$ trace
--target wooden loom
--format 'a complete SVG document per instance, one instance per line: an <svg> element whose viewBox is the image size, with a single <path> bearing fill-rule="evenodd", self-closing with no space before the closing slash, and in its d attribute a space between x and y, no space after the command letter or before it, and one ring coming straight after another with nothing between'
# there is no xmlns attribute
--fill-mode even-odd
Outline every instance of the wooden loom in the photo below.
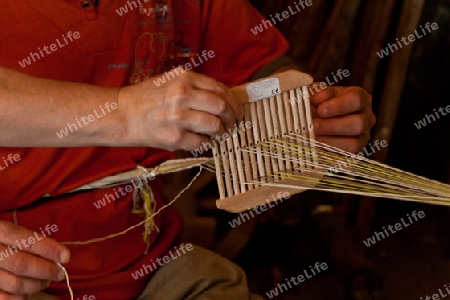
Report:
<svg viewBox="0 0 450 300"><path fill-rule="evenodd" d="M263 156L262 149L257 146L272 139L296 133L315 139L307 86L313 83L313 78L307 74L298 71L290 70L269 79L262 79L255 82L233 88L233 92L239 97L244 104L245 115L244 122L251 122L252 126L239 134L236 128L232 137L215 145L213 152L215 161L217 182L221 199L216 202L218 208L233 212L240 212L264 203L266 196L276 195L280 192L285 192L286 188L270 186L263 186L257 181L274 172L287 170L303 172L316 167L309 164L294 164L281 155L271 158ZM292 195L304 191L304 189L288 189ZM314 163L313 152L303 153ZM255 146L256 152L245 151ZM250 95L251 90L256 90L255 95ZM274 94L270 97L264 97L268 94ZM255 182L248 184L244 182ZM282 179L279 183L283 183Z"/></svg>
<svg viewBox="0 0 450 300"><path fill-rule="evenodd" d="M310 189L388 198L437 204L450 205L450 186L394 168L316 141L313 126L307 85L313 83L312 77L303 73L291 70L275 76L234 88L233 90L243 102L245 110L245 122L251 122L252 127L242 131L234 129L232 137L215 144L213 151L216 175L220 196L216 203L218 208L233 212L240 212L281 198L282 192L288 192L292 195Z"/></svg>

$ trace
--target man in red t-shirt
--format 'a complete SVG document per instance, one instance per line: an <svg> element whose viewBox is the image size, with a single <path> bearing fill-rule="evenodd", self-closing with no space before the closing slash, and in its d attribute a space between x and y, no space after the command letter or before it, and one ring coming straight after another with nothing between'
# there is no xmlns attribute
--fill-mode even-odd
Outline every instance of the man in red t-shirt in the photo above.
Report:
<svg viewBox="0 0 450 300"><path fill-rule="evenodd" d="M0 299L25 299L27 295L43 290L62 299L70 299L64 274L56 263L66 266L76 299L147 299L245 299L250 297L242 270L230 262L196 246L180 245L181 217L170 207L154 218L155 228L143 242L143 226L115 238L87 245L62 245L67 241L84 241L120 232L142 221L144 216L132 212L133 193L122 186L68 194L72 190L96 180L141 166L149 168L173 157L172 149L193 150L213 136L220 135L242 117L240 102L228 88L282 70L294 68L284 55L289 45L276 29L270 27L255 35L252 30L264 20L246 0L200 0L61 1L5 0L0 15L0 192ZM371 96L361 89L332 87L314 95L311 100L318 117L315 122L318 140L354 152L359 151L367 142L374 118L371 108ZM161 182L157 179L148 183L155 194L154 210L162 207ZM167 72L180 65L192 71L180 70L172 79ZM167 262L167 254L184 252Z"/></svg>

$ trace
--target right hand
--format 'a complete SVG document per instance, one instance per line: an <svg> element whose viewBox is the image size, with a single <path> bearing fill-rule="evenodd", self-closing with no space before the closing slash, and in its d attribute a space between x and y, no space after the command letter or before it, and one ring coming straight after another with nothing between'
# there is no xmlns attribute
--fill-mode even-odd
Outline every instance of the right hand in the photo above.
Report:
<svg viewBox="0 0 450 300"><path fill-rule="evenodd" d="M0 299L16 300L28 299L28 295L41 291L47 288L51 281L61 281L65 279L65 275L62 271L55 263L66 264L70 259L70 253L67 248L49 237L44 237L38 233L39 239L33 244L25 243L29 246L25 248L22 239L28 241L29 236L35 238L35 232L7 221L0 221ZM14 248L8 248L8 246L16 247L18 251L17 254ZM19 241L22 250L17 246Z"/></svg>
<svg viewBox="0 0 450 300"><path fill-rule="evenodd" d="M168 81L165 74L149 79L134 86L125 87L120 90L118 101L119 112L125 115L126 125L126 132L124 136L126 144L136 146L145 146L170 150L176 150L181 149L189 151L201 146L202 142L209 141L208 136L214 136L223 134L229 128L233 127L237 119L242 119L244 114L241 101L226 87L214 79L191 71L178 68L170 71L176 77ZM156 85L158 78L166 77L164 83Z"/></svg>

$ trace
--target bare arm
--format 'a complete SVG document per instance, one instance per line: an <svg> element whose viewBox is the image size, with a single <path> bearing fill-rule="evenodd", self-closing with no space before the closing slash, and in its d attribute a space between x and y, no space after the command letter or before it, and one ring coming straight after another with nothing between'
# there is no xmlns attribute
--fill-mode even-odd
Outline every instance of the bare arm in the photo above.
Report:
<svg viewBox="0 0 450 300"><path fill-rule="evenodd" d="M119 138L124 129L124 121L118 109L107 111L105 106L109 101L109 106L117 104L118 88L109 88L77 83L62 82L38 78L0 67L0 146L7 147L21 147L52 146L57 147L95 145L104 145L119 144ZM70 122L76 125L78 129L72 126L72 133L60 139L56 133L65 128ZM81 119L97 112L99 116L103 115L101 106L106 113L102 118L95 117L95 121L89 123L87 119Z"/></svg>
<svg viewBox="0 0 450 300"><path fill-rule="evenodd" d="M226 127L231 127L242 112L239 101L228 89L211 78L191 72L180 72L176 78L162 86L158 86L150 79L137 85L123 88L109 88L77 83L62 82L34 77L0 67L0 147L65 147L88 146L146 146L172 150L177 149L192 150L200 145L210 135L222 134ZM66 130L66 135L60 130Z"/></svg>

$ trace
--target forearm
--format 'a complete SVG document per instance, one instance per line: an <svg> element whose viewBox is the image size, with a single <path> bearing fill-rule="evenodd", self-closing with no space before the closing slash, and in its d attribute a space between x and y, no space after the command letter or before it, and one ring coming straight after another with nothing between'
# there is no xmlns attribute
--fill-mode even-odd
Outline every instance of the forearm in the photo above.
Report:
<svg viewBox="0 0 450 300"><path fill-rule="evenodd" d="M0 67L0 147L65 147L118 145L124 130L124 121L117 103L118 88L99 87L85 84L62 82L38 78ZM60 130L67 130L67 136Z"/></svg>

